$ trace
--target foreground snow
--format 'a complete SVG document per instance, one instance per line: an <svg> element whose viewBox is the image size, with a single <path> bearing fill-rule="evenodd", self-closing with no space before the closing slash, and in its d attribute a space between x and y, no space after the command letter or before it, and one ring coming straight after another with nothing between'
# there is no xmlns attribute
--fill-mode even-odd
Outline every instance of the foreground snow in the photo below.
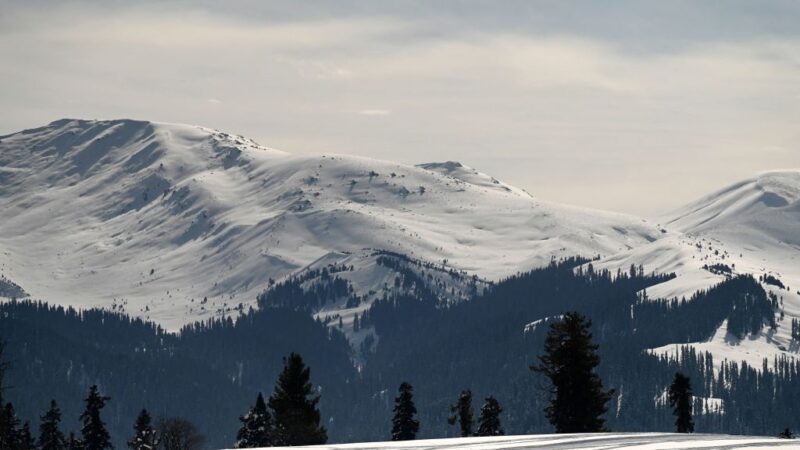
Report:
<svg viewBox="0 0 800 450"><path fill-rule="evenodd" d="M512 449L545 449L549 450L584 449L613 449L624 448L630 450L693 449L717 449L722 450L739 449L800 448L800 440L786 440L774 438L704 434L646 433L601 433L603 434L543 435L534 435L423 440L402 442L382 442L313 446L301 448L365 450L370 449L416 449L473 449L477 450Z"/></svg>

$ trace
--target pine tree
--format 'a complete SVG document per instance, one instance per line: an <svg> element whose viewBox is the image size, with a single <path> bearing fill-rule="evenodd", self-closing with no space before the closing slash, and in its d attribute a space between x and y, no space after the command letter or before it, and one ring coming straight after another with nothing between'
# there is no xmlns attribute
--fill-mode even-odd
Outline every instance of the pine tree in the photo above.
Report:
<svg viewBox="0 0 800 450"><path fill-rule="evenodd" d="M689 377L680 373L676 373L668 391L668 396L670 405L673 409L673 413L676 417L675 425L677 433L692 433L694 430L694 425L692 417L692 391Z"/></svg>
<svg viewBox="0 0 800 450"><path fill-rule="evenodd" d="M272 420L263 397L260 392L257 397L255 405L250 409L248 413L240 418L242 425L237 434L236 448L245 448L268 447L273 445L273 437Z"/></svg>
<svg viewBox="0 0 800 450"><path fill-rule="evenodd" d="M498 402L494 397L490 396L485 399L485 402L481 409L481 413L478 422L478 430L476 434L478 436L499 436L504 435L499 416L503 411Z"/></svg>
<svg viewBox="0 0 800 450"><path fill-rule="evenodd" d="M397 441L414 440L419 428L419 422L414 417L417 411L413 401L413 388L408 382L402 382L399 388L399 396L395 398L394 415L392 422L393 423L392 432L392 440Z"/></svg>
<svg viewBox="0 0 800 450"><path fill-rule="evenodd" d="M19 420L17 419L13 404L9 402L0 410L0 449L13 449L16 445L18 441L18 432Z"/></svg>
<svg viewBox="0 0 800 450"><path fill-rule="evenodd" d="M308 445L323 444L327 442L327 433L325 428L320 425L320 413L317 405L320 399L318 395L312 397L313 387L310 381L310 371L299 354L291 353L288 358L284 359L284 368L280 375L274 392L269 400L269 406L273 411L275 427L274 440L275 445Z"/></svg>
<svg viewBox="0 0 800 450"><path fill-rule="evenodd" d="M604 431L604 420L601 416L608 410L606 405L612 396L614 391L604 391L600 377L594 372L599 363L598 346L592 343L592 336L590 332L591 322L577 312L570 312L565 314L561 320L552 324L545 341L545 354L539 357L540 365L530 368L548 377L552 385L550 392L553 397L550 403L545 409L546 416L559 433L595 432Z"/></svg>
<svg viewBox="0 0 800 450"><path fill-rule="evenodd" d="M137 418L133 427L135 432L134 436L128 442L128 447L132 450L154 450L158 444L156 432L152 426L150 415L146 409L142 409Z"/></svg>
<svg viewBox="0 0 800 450"><path fill-rule="evenodd" d="M13 413L13 405L4 403L4 394L6 386L4 381L6 372L10 364L4 358L4 354L6 349L6 345L4 341L0 341L0 449L10 448L14 445L16 438L16 430L15 417Z"/></svg>
<svg viewBox="0 0 800 450"><path fill-rule="evenodd" d="M67 442L63 433L60 431L59 426L61 419L61 412L55 400L51 400L50 408L41 418L39 439L38 443L41 450L65 450L67 447Z"/></svg>
<svg viewBox="0 0 800 450"><path fill-rule="evenodd" d="M85 450L100 450L113 449L113 445L110 442L110 437L100 416L101 411L105 406L110 397L100 396L97 385L91 385L89 394L85 400L86 404L86 408L80 417L82 424L82 445Z"/></svg>
<svg viewBox="0 0 800 450"><path fill-rule="evenodd" d="M458 400L455 404L451 406L451 415L448 419L448 424L453 425L458 421L462 438L463 437L472 436L474 423L474 415L472 407L472 394L470 390L463 390L460 395Z"/></svg>
<svg viewBox="0 0 800 450"><path fill-rule="evenodd" d="M29 422L25 422L18 434L17 438L17 442L15 450L35 450L37 449L35 441L30 430L30 426Z"/></svg>

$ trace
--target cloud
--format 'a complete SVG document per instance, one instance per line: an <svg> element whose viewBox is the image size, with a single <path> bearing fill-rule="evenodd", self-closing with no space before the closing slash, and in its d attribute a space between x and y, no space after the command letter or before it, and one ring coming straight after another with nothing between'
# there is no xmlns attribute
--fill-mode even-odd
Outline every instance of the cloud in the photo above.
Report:
<svg viewBox="0 0 800 450"><path fill-rule="evenodd" d="M128 117L204 125L252 137L263 144L291 151L353 153L411 163L432 160L458 160L526 189L541 198L640 213L671 207L757 170L800 166L800 137L795 129L800 116L800 34L787 25L794 14L776 7L746 8L726 7L718 16L697 14L709 5L621 2L599 6L588 2L523 2L502 6L484 2L462 3L457 15L451 2L376 2L335 6L272 2L226 2L224 9L209 3L135 3L101 9L94 3L53 4L45 8L29 2L12 5L0 21L0 99L0 135L46 123L60 117ZM762 148L789 149L764 156ZM197 107L219 101L226 107ZM391 116L391 120L363 120Z"/></svg>
<svg viewBox="0 0 800 450"><path fill-rule="evenodd" d="M387 116L391 114L391 110L383 109L363 109L357 112L359 113L359 114L367 116Z"/></svg>

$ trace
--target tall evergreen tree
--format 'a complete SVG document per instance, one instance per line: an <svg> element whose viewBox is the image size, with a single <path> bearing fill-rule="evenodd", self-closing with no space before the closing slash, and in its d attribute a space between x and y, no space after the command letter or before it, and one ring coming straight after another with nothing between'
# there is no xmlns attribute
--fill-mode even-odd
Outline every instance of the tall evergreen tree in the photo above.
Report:
<svg viewBox="0 0 800 450"><path fill-rule="evenodd" d="M245 415L240 417L242 425L237 434L235 448L245 448L268 447L273 445L273 437L272 420L263 397L260 392L257 397L255 405Z"/></svg>
<svg viewBox="0 0 800 450"><path fill-rule="evenodd" d="M319 395L313 396L313 386L310 380L310 371L299 354L293 352L284 361L284 367L278 379L274 392L269 400L269 407L273 410L275 426L274 441L275 445L308 445L323 444L327 442L327 431L320 423L320 412L317 406L320 399Z"/></svg>
<svg viewBox="0 0 800 450"><path fill-rule="evenodd" d="M686 376L681 373L675 373L674 379L668 390L668 396L670 405L673 409L673 413L676 417L675 425L677 433L691 433L695 430L692 415L692 391L689 377Z"/></svg>
<svg viewBox="0 0 800 450"><path fill-rule="evenodd" d="M114 449L110 441L110 436L100 415L110 397L100 395L96 385L92 385L86 400L86 410L80 415L80 420L82 424L82 445L85 450L99 450Z"/></svg>
<svg viewBox="0 0 800 450"><path fill-rule="evenodd" d="M39 439L38 444L41 450L65 450L67 447L67 442L63 433L60 431L59 426L61 419L61 412L55 400L51 400L50 408L41 418Z"/></svg>
<svg viewBox="0 0 800 450"><path fill-rule="evenodd" d="M18 442L19 424L19 420L17 419L13 404L9 402L4 405L0 410L0 449L14 449Z"/></svg>
<svg viewBox="0 0 800 450"><path fill-rule="evenodd" d="M9 365L4 356L6 349L6 343L0 340L0 449L11 448L16 439L16 428L15 417L13 414L13 405L4 403L4 393L6 388L5 381L5 375L8 369Z"/></svg>
<svg viewBox="0 0 800 450"><path fill-rule="evenodd" d="M16 446L15 450L37 450L36 443L30 430L30 424L26 421L18 433Z"/></svg>
<svg viewBox="0 0 800 450"><path fill-rule="evenodd" d="M500 420L500 415L503 411L498 401L494 397L490 396L485 399L485 402L481 409L481 413L479 418L477 436L499 436L504 435Z"/></svg>
<svg viewBox="0 0 800 450"><path fill-rule="evenodd" d="M392 436L392 441L414 440L419 429L419 422L415 417L417 411L413 399L413 388L408 382L402 382L399 388L399 396L395 398L394 415L393 419Z"/></svg>
<svg viewBox="0 0 800 450"><path fill-rule="evenodd" d="M471 390L463 390L460 395L458 400L455 404L451 406L451 415L448 419L448 424L453 425L458 421L462 437L473 436L474 414L472 406L472 395Z"/></svg>
<svg viewBox="0 0 800 450"><path fill-rule="evenodd" d="M135 432L133 437L128 442L128 447L132 450L154 450L158 442L156 432L152 425L151 417L146 409L142 409L137 418L133 427Z"/></svg>
<svg viewBox="0 0 800 450"><path fill-rule="evenodd" d="M606 405L613 395L613 390L605 391L595 369L599 365L598 346L592 343L591 322L577 312L570 312L564 315L562 319L552 324L545 341L545 353L539 357L540 365L530 368L548 377L552 385L550 391L552 398L549 405L545 409L546 416L559 433L597 432L604 431L604 420L602 416L608 410Z"/></svg>

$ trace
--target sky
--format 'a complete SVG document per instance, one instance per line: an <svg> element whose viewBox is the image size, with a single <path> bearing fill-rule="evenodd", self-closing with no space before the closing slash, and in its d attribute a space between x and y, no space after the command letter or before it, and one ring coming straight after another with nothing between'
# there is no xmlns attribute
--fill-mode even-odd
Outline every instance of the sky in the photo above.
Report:
<svg viewBox="0 0 800 450"><path fill-rule="evenodd" d="M412 163L456 160L525 190L538 198L652 217L760 171L800 167L800 2L792 1L392 1L96 1L0 0L0 135L36 127L64 117L92 119L130 118L202 125L249 137L264 145L296 153L344 153Z"/></svg>

